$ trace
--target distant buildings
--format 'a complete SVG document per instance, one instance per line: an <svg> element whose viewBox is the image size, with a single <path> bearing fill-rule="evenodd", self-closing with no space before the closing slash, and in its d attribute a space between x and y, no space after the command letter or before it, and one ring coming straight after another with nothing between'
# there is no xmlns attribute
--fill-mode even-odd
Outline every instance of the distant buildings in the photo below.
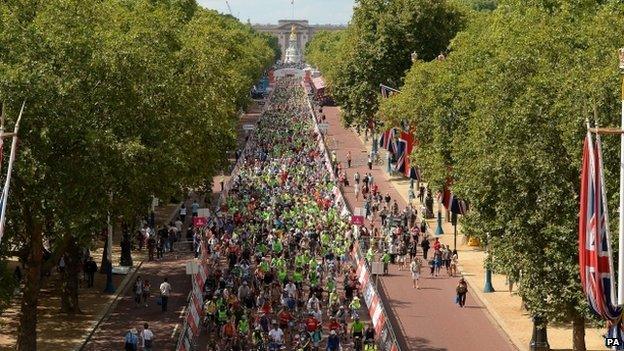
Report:
<svg viewBox="0 0 624 351"><path fill-rule="evenodd" d="M290 60L292 60L294 52L293 50L288 50L289 47L296 43L296 47L298 56L298 60L303 61L305 46L317 32L324 30L341 30L347 27L340 25L310 25L307 20L279 20L277 25L271 24L256 24L251 26L259 32L269 33L278 38L279 44L282 50L282 61L286 61L287 57L286 55L288 51ZM291 43L291 33L294 33L293 39L295 39L295 41Z"/></svg>

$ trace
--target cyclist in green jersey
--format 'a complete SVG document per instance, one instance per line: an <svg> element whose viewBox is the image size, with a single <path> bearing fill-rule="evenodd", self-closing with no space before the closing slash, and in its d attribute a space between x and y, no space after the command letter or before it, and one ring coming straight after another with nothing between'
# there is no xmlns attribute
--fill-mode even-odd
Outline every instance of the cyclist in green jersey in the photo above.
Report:
<svg viewBox="0 0 624 351"><path fill-rule="evenodd" d="M361 340L363 336L364 325L365 324L360 321L359 316L356 316L354 321L352 324L351 329L352 337L354 338L357 336L359 336Z"/></svg>

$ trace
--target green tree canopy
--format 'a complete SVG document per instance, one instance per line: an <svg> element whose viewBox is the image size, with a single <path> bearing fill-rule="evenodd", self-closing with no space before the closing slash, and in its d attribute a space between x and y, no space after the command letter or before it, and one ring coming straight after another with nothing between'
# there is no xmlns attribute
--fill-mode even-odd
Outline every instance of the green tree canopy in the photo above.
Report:
<svg viewBox="0 0 624 351"><path fill-rule="evenodd" d="M51 243L56 257L75 244L88 245L106 222L108 211L130 223L145 211L153 196L167 199L185 188L205 185L224 165L228 156L225 151L234 148L238 112L249 102L249 88L273 62L275 53L266 38L236 20L198 7L194 0L108 0L104 1L62 0L56 1L11 0L0 3L0 100L5 103L9 125L13 123L22 101L26 100L26 110L20 130L20 142L9 206L8 228L1 254L21 251L26 262L26 281L17 350L36 350L36 306L42 270L50 269L42 261L42 245L44 237Z"/></svg>
<svg viewBox="0 0 624 351"><path fill-rule="evenodd" d="M384 84L396 87L403 85L403 77L412 64L412 53L416 53L423 60L431 60L445 52L450 41L463 26L463 15L454 5L446 1L420 0L358 0L355 5L353 19L344 33L322 35L313 39L308 48L307 57L323 71L327 70L327 79L333 95L342 108L343 121L349 125L365 126L376 117L378 106L379 85Z"/></svg>

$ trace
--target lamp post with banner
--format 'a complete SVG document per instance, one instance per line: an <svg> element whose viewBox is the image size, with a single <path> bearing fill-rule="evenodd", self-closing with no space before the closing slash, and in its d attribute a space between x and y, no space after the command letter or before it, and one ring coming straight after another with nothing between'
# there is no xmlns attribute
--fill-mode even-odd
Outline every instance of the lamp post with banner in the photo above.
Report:
<svg viewBox="0 0 624 351"><path fill-rule="evenodd" d="M617 302L619 306L624 305L624 133L620 133L620 170L619 193L619 224L618 228L619 232L619 238L618 267ZM620 128L624 128L624 48L620 48L618 51L619 63L619 70L622 77L621 106L621 124Z"/></svg>

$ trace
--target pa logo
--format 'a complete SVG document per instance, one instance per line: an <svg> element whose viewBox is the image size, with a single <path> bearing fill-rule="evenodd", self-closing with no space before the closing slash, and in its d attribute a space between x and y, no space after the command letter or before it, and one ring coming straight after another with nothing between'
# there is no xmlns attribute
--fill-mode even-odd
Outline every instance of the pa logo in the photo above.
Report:
<svg viewBox="0 0 624 351"><path fill-rule="evenodd" d="M623 346L623 342L618 338L607 337L606 339L605 337L605 346L608 347L618 347Z"/></svg>

